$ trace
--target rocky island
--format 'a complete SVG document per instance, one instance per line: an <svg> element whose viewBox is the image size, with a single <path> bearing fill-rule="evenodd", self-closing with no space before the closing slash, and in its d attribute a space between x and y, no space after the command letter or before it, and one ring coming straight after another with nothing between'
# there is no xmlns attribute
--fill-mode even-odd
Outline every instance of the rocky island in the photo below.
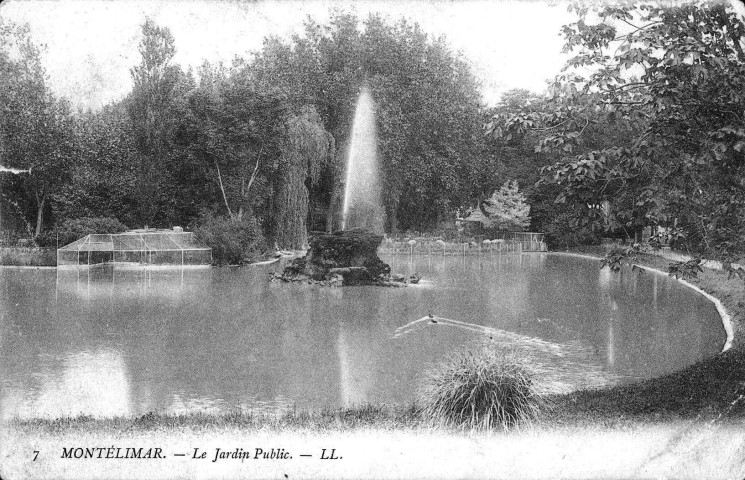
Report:
<svg viewBox="0 0 745 480"><path fill-rule="evenodd" d="M317 233L311 236L310 248L305 256L292 260L281 274L274 274L275 279L290 282L303 282L320 283L333 286L368 285L395 286L418 282L418 274L407 277L395 274L392 279L390 266L378 257L377 250L384 236L374 234L362 229L352 229L331 233Z"/></svg>

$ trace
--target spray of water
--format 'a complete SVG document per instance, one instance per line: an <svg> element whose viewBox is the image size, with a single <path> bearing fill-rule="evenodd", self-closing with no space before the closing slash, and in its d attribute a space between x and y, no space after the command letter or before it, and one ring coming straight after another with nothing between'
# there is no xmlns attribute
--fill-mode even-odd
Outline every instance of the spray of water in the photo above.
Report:
<svg viewBox="0 0 745 480"><path fill-rule="evenodd" d="M383 234L384 212L382 201L379 168L377 154L377 142L375 122L375 106L369 87L362 87L356 108L352 130L348 159L343 208L342 229L362 228L377 234Z"/></svg>
<svg viewBox="0 0 745 480"><path fill-rule="evenodd" d="M18 174L25 173L31 174L31 168L25 170L19 169L10 168L0 165L0 173L3 172L14 174Z"/></svg>

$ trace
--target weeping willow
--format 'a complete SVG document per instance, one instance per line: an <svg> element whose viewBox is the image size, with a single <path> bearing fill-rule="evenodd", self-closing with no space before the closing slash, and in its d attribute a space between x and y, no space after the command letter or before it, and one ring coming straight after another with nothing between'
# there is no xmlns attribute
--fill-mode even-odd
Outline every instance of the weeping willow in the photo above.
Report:
<svg viewBox="0 0 745 480"><path fill-rule="evenodd" d="M289 118L285 123L285 132L281 145L281 154L278 164L274 204L274 238L278 247L284 249L298 249L307 243L307 221L309 205L309 194L308 185L314 185L318 182L323 165L334 156L334 139L324 128L319 115L312 107L306 107L300 113Z"/></svg>

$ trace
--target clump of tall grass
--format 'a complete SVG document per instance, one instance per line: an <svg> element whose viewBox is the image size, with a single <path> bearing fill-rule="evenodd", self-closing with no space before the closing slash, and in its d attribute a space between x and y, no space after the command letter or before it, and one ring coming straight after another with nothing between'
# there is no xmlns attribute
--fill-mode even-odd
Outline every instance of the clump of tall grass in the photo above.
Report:
<svg viewBox="0 0 745 480"><path fill-rule="evenodd" d="M536 418L542 405L542 400L533 387L534 375L527 366L525 360L512 351L499 351L490 343L466 348L452 355L444 362L433 368L428 374L424 385L420 392L423 418L433 424L475 429L511 428L528 423Z"/></svg>

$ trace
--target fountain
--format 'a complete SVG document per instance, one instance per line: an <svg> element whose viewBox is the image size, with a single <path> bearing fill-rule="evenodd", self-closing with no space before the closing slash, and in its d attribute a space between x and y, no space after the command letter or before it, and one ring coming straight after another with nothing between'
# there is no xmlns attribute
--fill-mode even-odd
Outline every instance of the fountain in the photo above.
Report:
<svg viewBox="0 0 745 480"><path fill-rule="evenodd" d="M377 140L375 122L375 111L373 99L368 87L363 87L358 100L350 140L342 217L342 230L363 229L378 235L383 235L384 212L382 204L379 167L377 155Z"/></svg>
<svg viewBox="0 0 745 480"><path fill-rule="evenodd" d="M342 230L332 234L322 233L311 234L310 249L304 257L292 261L277 278L286 281L316 281L330 284L347 285L390 284L390 267L378 258L377 249L383 237L384 211L382 201L377 149L374 102L369 88L365 85L361 90L356 108L350 140L342 217Z"/></svg>

